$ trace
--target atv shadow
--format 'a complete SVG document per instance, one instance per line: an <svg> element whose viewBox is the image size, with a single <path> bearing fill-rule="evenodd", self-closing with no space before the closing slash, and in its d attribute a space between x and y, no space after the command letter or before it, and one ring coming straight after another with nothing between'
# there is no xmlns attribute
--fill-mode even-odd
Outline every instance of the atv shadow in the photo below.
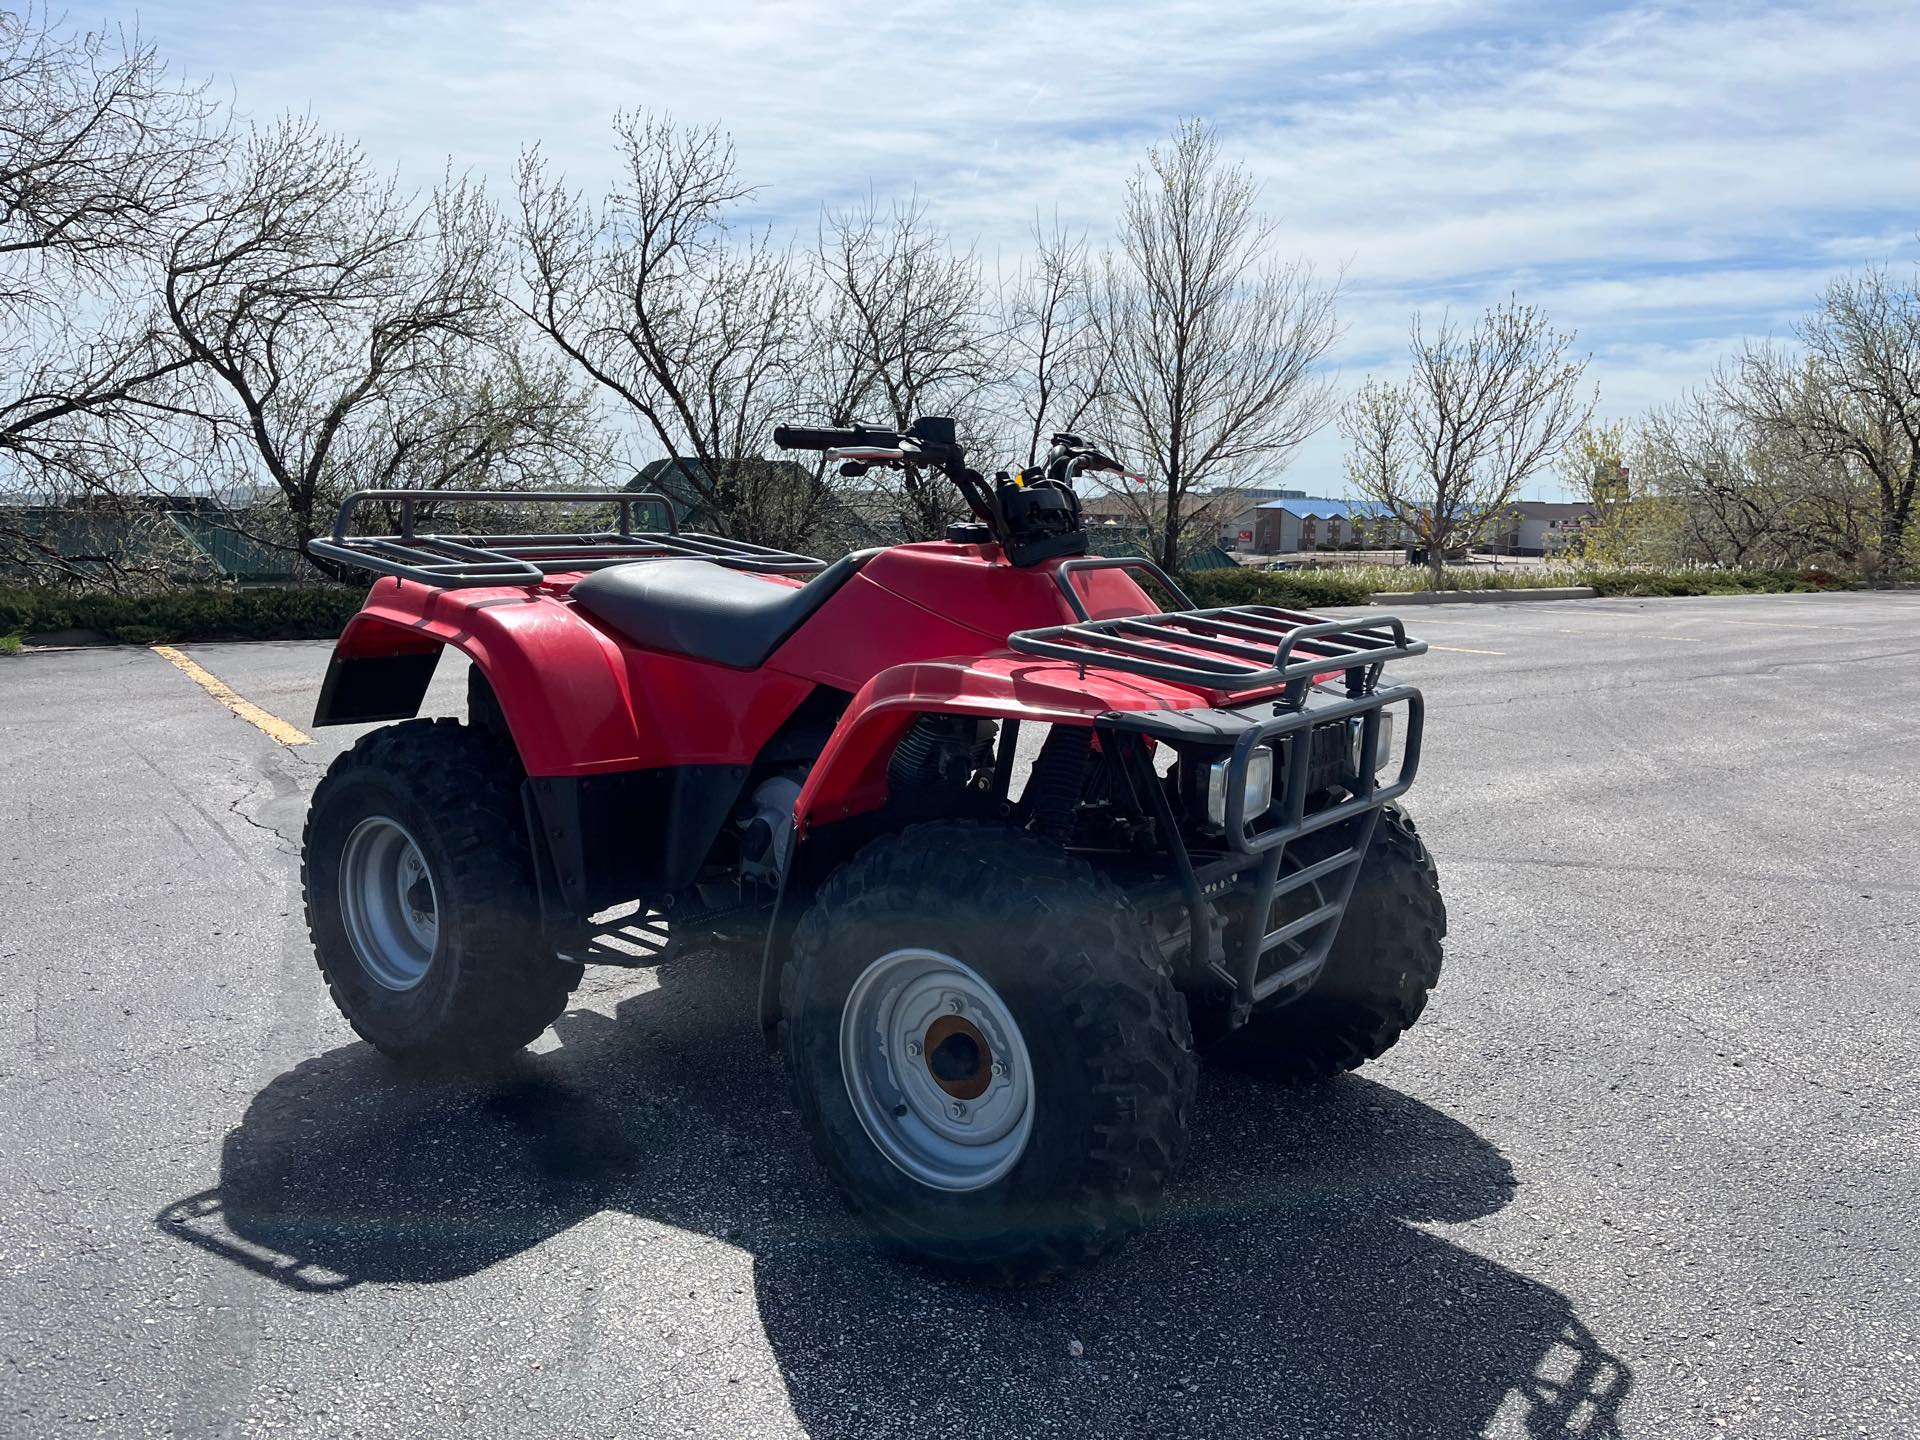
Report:
<svg viewBox="0 0 1920 1440"><path fill-rule="evenodd" d="M1284 1092L1213 1074L1203 1081L1191 1160L1163 1220L1090 1275L1032 1291L992 1292L935 1276L881 1253L833 1195L799 1135L780 1068L743 1023L755 978L752 958L694 957L662 967L660 987L621 1000L617 1020L580 1008L558 1022L559 1049L519 1059L485 1081L411 1079L357 1043L306 1062L266 1086L225 1141L219 1186L169 1207L158 1219L165 1232L327 1304L327 1293L369 1282L436 1284L465 1278L604 1211L623 1211L730 1242L752 1252L760 1316L799 1421L813 1437L975 1433L988 1415L1020 1414L1023 1434L1481 1435L1495 1420L1530 1436L1615 1436L1632 1376L1585 1328L1562 1295L1416 1226L1465 1222L1500 1209L1516 1189L1506 1159L1464 1125L1404 1095L1353 1076L1313 1092Z"/></svg>

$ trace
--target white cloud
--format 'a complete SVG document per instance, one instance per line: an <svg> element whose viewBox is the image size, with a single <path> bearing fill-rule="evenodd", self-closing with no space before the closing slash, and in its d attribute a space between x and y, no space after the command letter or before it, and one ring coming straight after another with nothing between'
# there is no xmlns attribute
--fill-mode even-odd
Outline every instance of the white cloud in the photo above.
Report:
<svg viewBox="0 0 1920 1440"><path fill-rule="evenodd" d="M1595 9L1475 0L1299 3L967 4L944 0L803 0L638 7L606 0L385 6L335 2L314 8L163 3L142 10L145 28L192 69L231 77L240 104L258 114L304 108L425 180L448 159L504 180L516 149L535 138L579 181L605 183L612 111L647 106L729 125L767 218L804 229L823 203L916 187L957 235L991 254L1016 254L1036 209L1105 234L1129 168L1178 115L1205 115L1263 180L1288 244L1347 279L1342 375L1398 364L1409 310L1445 304L1466 312L1515 290L1582 334L1611 413L1642 405L1699 376L1745 336L1780 332L1839 266L1920 254L1920 119L1908 71L1920 39L1920 8L1905 0L1771 6L1726 2ZM1338 441L1323 435L1301 457L1302 484L1338 486Z"/></svg>

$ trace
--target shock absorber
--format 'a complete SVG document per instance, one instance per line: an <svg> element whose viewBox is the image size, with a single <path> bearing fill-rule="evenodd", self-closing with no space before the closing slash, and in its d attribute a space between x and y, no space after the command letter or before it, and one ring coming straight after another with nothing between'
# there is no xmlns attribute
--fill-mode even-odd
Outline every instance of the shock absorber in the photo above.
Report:
<svg viewBox="0 0 1920 1440"><path fill-rule="evenodd" d="M1093 735L1090 727L1053 724L1032 769L1023 798L1035 832L1050 839L1064 841L1071 833L1075 808L1081 798Z"/></svg>
<svg viewBox="0 0 1920 1440"><path fill-rule="evenodd" d="M920 799L938 803L940 795L967 787L977 771L991 767L996 724L990 721L966 717L923 715L899 742L886 772L890 794L903 802Z"/></svg>

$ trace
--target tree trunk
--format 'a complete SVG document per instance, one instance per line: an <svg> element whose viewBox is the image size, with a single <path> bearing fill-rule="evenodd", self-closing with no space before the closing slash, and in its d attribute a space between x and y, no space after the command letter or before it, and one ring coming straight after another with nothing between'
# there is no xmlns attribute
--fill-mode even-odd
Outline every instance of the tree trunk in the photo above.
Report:
<svg viewBox="0 0 1920 1440"><path fill-rule="evenodd" d="M1179 539L1180 529L1178 503L1170 494L1159 550L1158 564L1170 575L1176 574L1179 566Z"/></svg>
<svg viewBox="0 0 1920 1440"><path fill-rule="evenodd" d="M1898 494L1891 486L1882 485L1880 539L1877 568L1884 574L1898 569L1903 558L1904 538L1907 516L1906 507L1900 504Z"/></svg>
<svg viewBox="0 0 1920 1440"><path fill-rule="evenodd" d="M1174 421L1169 439L1166 469L1166 505L1159 563L1168 575L1177 575L1179 566L1179 543L1182 501L1185 486L1184 465L1184 438L1179 409L1184 381L1183 372L1174 376Z"/></svg>

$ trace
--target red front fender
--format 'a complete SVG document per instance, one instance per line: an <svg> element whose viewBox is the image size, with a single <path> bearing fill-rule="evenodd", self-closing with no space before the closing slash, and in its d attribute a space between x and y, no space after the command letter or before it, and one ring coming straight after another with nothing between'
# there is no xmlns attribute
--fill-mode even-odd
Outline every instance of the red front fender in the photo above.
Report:
<svg viewBox="0 0 1920 1440"><path fill-rule="evenodd" d="M831 823L879 808L887 802L886 768L895 746L917 716L929 713L1089 726L1100 713L1118 710L1183 709L1206 705L1206 698L1190 690L1145 678L1002 651L979 657L904 664L880 671L854 696L810 773L795 806L797 832L803 837L812 825Z"/></svg>

